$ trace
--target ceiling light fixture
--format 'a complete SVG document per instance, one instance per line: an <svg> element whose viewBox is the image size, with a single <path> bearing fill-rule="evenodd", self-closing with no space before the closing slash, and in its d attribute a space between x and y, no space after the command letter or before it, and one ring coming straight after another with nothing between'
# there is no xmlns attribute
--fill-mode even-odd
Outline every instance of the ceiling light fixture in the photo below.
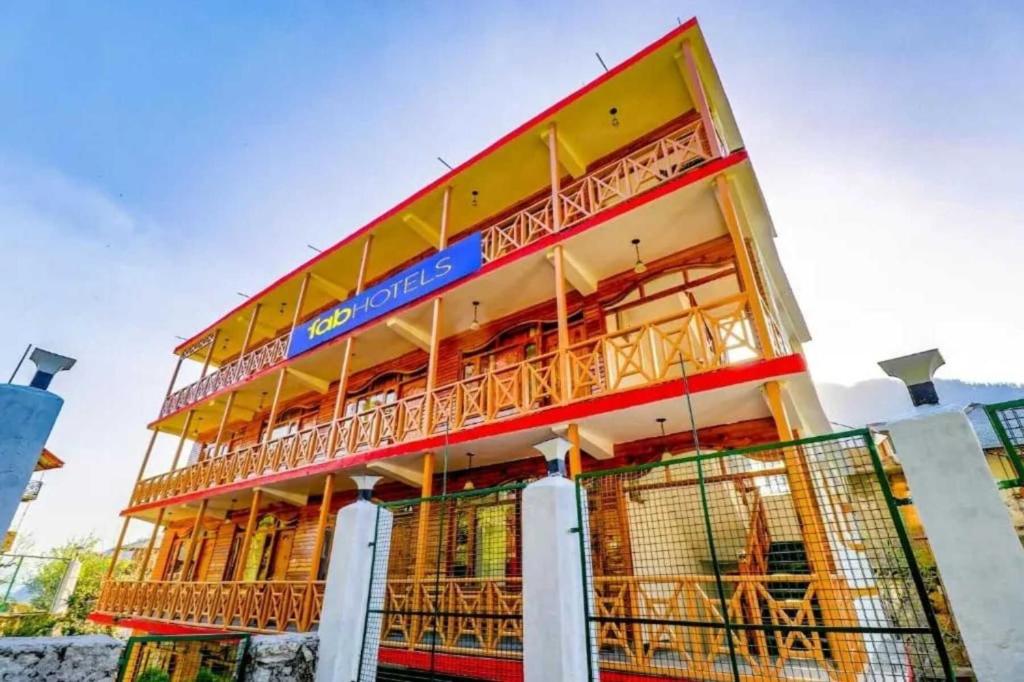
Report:
<svg viewBox="0 0 1024 682"><path fill-rule="evenodd" d="M467 466L466 471L467 481L464 487L465 490L473 490L475 486L468 478L470 476L472 469L472 460L475 454L471 452L466 452L467 462Z"/></svg>
<svg viewBox="0 0 1024 682"><path fill-rule="evenodd" d="M478 319L478 308L481 302L477 301L472 301L473 309L473 319L470 325L471 330L475 331L479 330L480 326Z"/></svg>
<svg viewBox="0 0 1024 682"><path fill-rule="evenodd" d="M610 122L613 127L619 127L619 121L617 117L618 109L614 106L609 109L609 114L611 118Z"/></svg>
<svg viewBox="0 0 1024 682"><path fill-rule="evenodd" d="M666 446L666 437L665 426L666 418L662 417L656 418L656 421L660 427L662 446L662 456L663 458L672 456L672 454Z"/></svg>
<svg viewBox="0 0 1024 682"><path fill-rule="evenodd" d="M478 204L478 197L479 193L478 190L473 189L471 193L472 197L471 203L475 208Z"/></svg>
<svg viewBox="0 0 1024 682"><path fill-rule="evenodd" d="M640 238L635 238L631 240L631 242L635 249L636 259L633 269L634 273L639 274L643 274L647 271L647 267L641 258L639 250Z"/></svg>

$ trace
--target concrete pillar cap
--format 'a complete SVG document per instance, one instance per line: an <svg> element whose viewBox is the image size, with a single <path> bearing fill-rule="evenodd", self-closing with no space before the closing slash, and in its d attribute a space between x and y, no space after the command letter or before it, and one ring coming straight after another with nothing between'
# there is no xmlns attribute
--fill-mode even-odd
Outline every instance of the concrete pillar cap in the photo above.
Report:
<svg viewBox="0 0 1024 682"><path fill-rule="evenodd" d="M541 453L545 458L548 464L547 468L549 475L556 476L564 476L566 471L566 457L573 445L566 438L556 437L534 445L533 448Z"/></svg>
<svg viewBox="0 0 1024 682"><path fill-rule="evenodd" d="M358 492L357 500L369 500L371 496L373 489L377 482L381 480L382 476L362 475L353 475L349 477L355 482Z"/></svg>

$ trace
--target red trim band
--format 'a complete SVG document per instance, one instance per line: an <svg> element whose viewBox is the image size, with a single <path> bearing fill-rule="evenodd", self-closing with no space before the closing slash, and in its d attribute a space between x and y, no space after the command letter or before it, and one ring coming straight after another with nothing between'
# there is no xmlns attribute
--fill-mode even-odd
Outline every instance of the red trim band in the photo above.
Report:
<svg viewBox="0 0 1024 682"><path fill-rule="evenodd" d="M685 391L681 380L672 380L649 386L617 392L570 404L540 409L530 413L465 429L448 435L447 443L456 444L532 428L577 420L595 415L682 396ZM220 486L130 507L120 512L123 517L151 509L171 506L214 496L294 479L347 469L373 461L442 447L446 437L442 434L393 445L308 466L226 484ZM777 377L805 372L807 368L803 355L795 354L767 360L760 360L695 375L688 380L690 393L699 393L755 381L765 381Z"/></svg>
<svg viewBox="0 0 1024 682"><path fill-rule="evenodd" d="M413 307L442 296L452 289L466 284L497 269L561 242L671 193L744 162L748 159L747 151L742 150L709 162L691 172L623 202L589 218L572 227L547 236L485 265L475 272L432 293L429 298L422 298L411 301L390 312L388 316L397 315ZM240 386L277 371L309 353L320 351L332 347L350 337L376 325L383 324L383 318L368 321L344 334L294 357L285 359L218 391L186 405L153 421L148 425L150 429L176 415L194 408L199 403L215 400L221 396L236 390Z"/></svg>
<svg viewBox="0 0 1024 682"><path fill-rule="evenodd" d="M89 614L88 619L98 624L114 627L119 627L145 631L151 634L166 635L213 634L231 633L236 631L225 628L215 628L181 624L163 621L132 617L119 617L112 614L101 612L93 612Z"/></svg>

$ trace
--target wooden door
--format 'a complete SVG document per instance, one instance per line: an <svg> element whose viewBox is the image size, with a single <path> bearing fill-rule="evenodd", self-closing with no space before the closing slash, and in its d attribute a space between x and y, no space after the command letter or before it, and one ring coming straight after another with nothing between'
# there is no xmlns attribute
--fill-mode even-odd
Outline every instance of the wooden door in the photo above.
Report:
<svg viewBox="0 0 1024 682"><path fill-rule="evenodd" d="M288 529L278 532L273 553L273 558L269 578L271 580L285 580L294 544L295 536L295 529Z"/></svg>

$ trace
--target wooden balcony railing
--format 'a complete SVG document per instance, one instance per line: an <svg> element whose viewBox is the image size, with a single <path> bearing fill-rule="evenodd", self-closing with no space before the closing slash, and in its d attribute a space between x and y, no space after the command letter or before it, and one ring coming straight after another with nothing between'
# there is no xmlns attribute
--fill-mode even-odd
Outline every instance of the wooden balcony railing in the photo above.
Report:
<svg viewBox="0 0 1024 682"><path fill-rule="evenodd" d="M160 414L161 418L180 409L196 403L223 389L240 383L249 377L284 360L291 333L287 333L268 342L224 365L195 382L172 393L165 399Z"/></svg>
<svg viewBox="0 0 1024 682"><path fill-rule="evenodd" d="M387 581L381 637L381 646L407 649L498 657L521 658L522 636L522 579L518 577L482 578L437 578L431 577L424 579L393 579ZM439 614L423 616L423 612Z"/></svg>
<svg viewBox="0 0 1024 682"><path fill-rule="evenodd" d="M296 469L310 464L446 432L452 432L562 404L678 378L683 374L679 363L684 360L689 375L710 371L762 356L751 321L747 295L740 293L681 313L577 343L562 353L554 352L434 389L431 413L426 414L424 395L407 398L275 439L202 460L195 464L139 481L133 493L130 505L141 505L266 474ZM328 451L332 438L336 447Z"/></svg>
<svg viewBox="0 0 1024 682"><path fill-rule="evenodd" d="M731 672L719 665L728 648L715 575L650 576L594 577L592 603L600 623L595 632L602 669L694 679L732 681ZM392 579L387 581L381 635L383 647L509 658L521 658L523 587L520 577L474 578L428 578L422 579ZM103 584L96 611L122 618L133 617L183 624L259 632L309 631L318 623L323 602L324 582L180 582L108 580ZM852 671L841 671L842 659L831 654L825 635L793 628L813 628L820 625L818 576L804 574L721 575L730 624L751 627L734 635L733 644L737 656L758 680L812 679L790 675L786 661L814 664L822 679L846 679Z"/></svg>
<svg viewBox="0 0 1024 682"><path fill-rule="evenodd" d="M561 229L569 228L590 217L680 176L713 158L700 121L683 126L620 159L599 168L562 189L559 196L562 219ZM162 404L160 418L198 402L219 391L242 382L254 374L283 360L289 343L290 331L226 364L197 381L170 394ZM482 247L484 263L495 261L555 232L552 214L552 197L546 197L482 230Z"/></svg>
<svg viewBox="0 0 1024 682"><path fill-rule="evenodd" d="M733 680L732 672L719 664L728 650L721 604L714 575L686 575L667 577L593 577L595 617L601 619L597 636L601 668L626 672L727 682ZM773 681L820 679L855 679L860 671L840 670L841 661L830 654L825 636L817 632L796 630L790 626L814 628L823 624L817 608L819 578L813 575L799 574L721 575L730 624L738 627L750 626L749 630L736 630L732 642L736 657L748 669L750 679ZM790 670L787 662L813 664L815 669L803 670L807 677ZM651 619L650 624L637 624L636 620Z"/></svg>
<svg viewBox="0 0 1024 682"><path fill-rule="evenodd" d="M122 617L135 617L190 625L263 632L308 631L319 619L324 593L323 581L204 582L141 581L107 580L103 584L95 611Z"/></svg>

